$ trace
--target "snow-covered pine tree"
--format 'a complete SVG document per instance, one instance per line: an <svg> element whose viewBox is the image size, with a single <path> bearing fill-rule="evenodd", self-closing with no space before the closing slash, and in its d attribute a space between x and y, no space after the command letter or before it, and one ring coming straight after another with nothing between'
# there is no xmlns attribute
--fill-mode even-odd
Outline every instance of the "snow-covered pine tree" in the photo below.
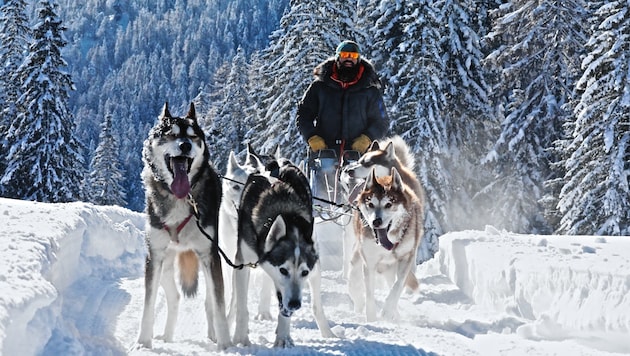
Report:
<svg viewBox="0 0 630 356"><path fill-rule="evenodd" d="M14 198L47 202L66 202L80 199L82 182L86 171L84 159L81 153L81 145L74 135L75 124L71 113L68 109L68 92L74 88L70 75L63 70L67 65L61 54L61 50L67 43L63 34L64 28L55 11L56 5L49 0L44 0L39 3L38 12L38 21L33 30L33 42L29 49L29 54L22 66L18 70L15 77L21 85L21 93L17 105L24 109L18 113L9 130L7 138L9 150L7 157L7 167L0 182L5 187L5 195Z"/></svg>
<svg viewBox="0 0 630 356"><path fill-rule="evenodd" d="M399 46L404 39L404 28L405 24L403 18L407 10L406 0L396 0L398 1L380 2L370 6L374 9L358 21L365 27L369 39L366 43L365 50L376 69L383 85L384 99L391 120L395 122L398 115L398 108L396 104L399 87L406 85L397 81L401 79L399 72L402 65L407 62L409 54L399 50Z"/></svg>
<svg viewBox="0 0 630 356"><path fill-rule="evenodd" d="M593 17L593 32L586 46L588 54L582 64L584 71L576 86L580 98L574 108L575 121L570 123L571 130L565 148L570 157L563 162L566 172L558 206L562 216L558 233L586 235L630 235L630 191L629 187L630 167L630 23L630 6L626 0L603 1Z"/></svg>
<svg viewBox="0 0 630 356"><path fill-rule="evenodd" d="M484 57L473 16L476 10L475 2L470 0L442 0L435 3L439 13L439 22L446 26L440 26L442 55L445 61L445 75L442 76L444 89L446 93L446 105L443 106L441 116L445 123L448 148L445 152L444 165L442 175L450 177L451 181L447 191L445 227L449 231L470 228L483 228L483 207L474 205L473 198L476 193L491 180L490 173L485 166L478 164L491 147L498 127L494 117L488 95L490 88L486 81L482 61Z"/></svg>
<svg viewBox="0 0 630 356"><path fill-rule="evenodd" d="M17 70L26 56L31 36L28 20L25 13L26 9L26 2L23 0L11 0L5 1L0 10L0 157L7 157L8 149L6 138L11 124L18 111L16 105L20 87L18 81L14 79ZM6 159L0 160L0 177L4 174L6 167ZM2 185L0 185L0 195L1 193Z"/></svg>
<svg viewBox="0 0 630 356"><path fill-rule="evenodd" d="M98 146L95 151L90 166L90 171L87 180L87 186L85 194L88 201L98 205L111 205L126 206L126 192L122 184L121 184L125 176L120 168L119 147L119 143L114 136L112 124L112 116L108 115L102 123Z"/></svg>
<svg viewBox="0 0 630 356"><path fill-rule="evenodd" d="M425 235L417 257L418 264L431 258L438 249L438 238L444 231L446 195L450 185L443 162L448 150L445 121L441 116L446 100L442 79L445 74L445 64L442 57L440 34L438 30L441 26L438 20L436 9L430 0L407 1L403 18L405 34L401 42L392 52L392 59L400 62L396 65L399 69L389 80L396 84L388 90L396 116L392 116L391 128L393 134L398 134L405 140L415 154L416 166L415 170L426 191L427 201L425 224Z"/></svg>
<svg viewBox="0 0 630 356"><path fill-rule="evenodd" d="M245 138L247 130L253 125L253 104L249 95L249 67L247 63L243 49L239 47L236 54L233 58L225 86L221 89L222 97L220 102L216 103L218 110L213 118L209 130L215 134L213 144L210 149L212 160L219 171L224 171L226 167L230 151L237 153L245 150Z"/></svg>
<svg viewBox="0 0 630 356"><path fill-rule="evenodd" d="M500 227L516 232L541 233L551 232L549 223L545 219L544 208L541 202L544 192L544 182L554 178L553 164L559 160L552 149L555 142L563 137L562 125L570 114L562 107L571 99L573 83L579 70L579 56L583 47L583 35L582 24L586 22L583 0L548 0L544 1L516 0L501 9L500 17L496 20L490 37L501 36L501 45L487 57L487 62L501 70L502 76L495 90L509 98L506 104L506 116L501 126L502 133L485 160L495 166L498 178L488 187L487 192L493 200L492 220Z"/></svg>

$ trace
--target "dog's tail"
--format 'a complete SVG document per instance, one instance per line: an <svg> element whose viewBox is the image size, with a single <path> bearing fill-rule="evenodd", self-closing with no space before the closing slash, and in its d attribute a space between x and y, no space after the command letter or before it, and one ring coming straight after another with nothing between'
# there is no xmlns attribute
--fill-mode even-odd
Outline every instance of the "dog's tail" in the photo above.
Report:
<svg viewBox="0 0 630 356"><path fill-rule="evenodd" d="M199 264L197 256L195 252L191 250L186 251L178 254L180 276L180 280L182 291L185 297L193 297L196 295L198 287L198 278Z"/></svg>

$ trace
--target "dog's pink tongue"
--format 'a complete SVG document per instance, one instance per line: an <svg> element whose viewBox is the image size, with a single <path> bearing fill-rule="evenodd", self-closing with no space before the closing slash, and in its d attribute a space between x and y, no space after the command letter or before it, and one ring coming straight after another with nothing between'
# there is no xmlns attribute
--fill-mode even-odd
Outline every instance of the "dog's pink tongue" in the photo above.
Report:
<svg viewBox="0 0 630 356"><path fill-rule="evenodd" d="M379 244L388 250L392 250L394 246L394 244L388 239L387 234L387 229L375 229L375 232L377 236Z"/></svg>
<svg viewBox="0 0 630 356"><path fill-rule="evenodd" d="M187 158L172 158L172 165L174 177L171 186L171 190L175 196L179 199L185 198L190 191L190 184L188 176Z"/></svg>

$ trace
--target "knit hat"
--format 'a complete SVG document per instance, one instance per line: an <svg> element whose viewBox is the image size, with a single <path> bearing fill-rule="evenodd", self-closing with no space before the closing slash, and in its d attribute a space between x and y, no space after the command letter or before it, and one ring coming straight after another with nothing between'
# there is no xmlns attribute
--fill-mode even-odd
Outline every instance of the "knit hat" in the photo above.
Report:
<svg viewBox="0 0 630 356"><path fill-rule="evenodd" d="M360 53L360 48L358 44L356 42L348 40L344 40L337 46L335 54L337 58L339 56L340 52L353 52Z"/></svg>

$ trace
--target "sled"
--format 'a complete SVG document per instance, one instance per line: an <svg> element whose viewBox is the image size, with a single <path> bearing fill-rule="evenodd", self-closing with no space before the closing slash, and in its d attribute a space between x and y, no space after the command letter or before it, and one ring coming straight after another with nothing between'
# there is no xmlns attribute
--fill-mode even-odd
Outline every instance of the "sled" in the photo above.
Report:
<svg viewBox="0 0 630 356"><path fill-rule="evenodd" d="M360 157L360 152L353 150L348 150L343 152L341 158L337 157L336 151L332 149L324 149L312 154L308 161L308 176L313 196L314 214L323 221L333 221L344 225L348 223L350 219L344 219L340 221L341 217L352 215L353 206L349 198L351 192L354 187L349 187L345 185L340 181L341 173L344 167L357 161Z"/></svg>

